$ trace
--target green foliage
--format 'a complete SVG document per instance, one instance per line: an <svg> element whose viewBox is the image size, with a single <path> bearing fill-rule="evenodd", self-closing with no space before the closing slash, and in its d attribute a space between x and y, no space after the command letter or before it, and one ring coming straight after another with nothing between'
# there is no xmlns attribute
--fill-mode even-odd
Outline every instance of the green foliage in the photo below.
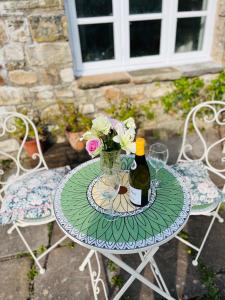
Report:
<svg viewBox="0 0 225 300"><path fill-rule="evenodd" d="M128 97L125 97L117 101L111 99L107 99L109 106L105 111L109 116L113 118L118 120L123 121L131 117L134 118L137 127L140 127L144 120L148 119L152 119L154 118L154 114L153 112L149 110L150 106L150 104L142 104L136 105L132 99Z"/></svg>
<svg viewBox="0 0 225 300"><path fill-rule="evenodd" d="M215 273L212 269L208 267L201 261L199 261L198 268L198 269L200 275L200 279L207 289L207 294L200 298L199 300L219 300L221 299L219 290L215 283Z"/></svg>
<svg viewBox="0 0 225 300"><path fill-rule="evenodd" d="M38 272L35 264L34 263L28 272L27 275L29 281L33 281L34 279L38 274Z"/></svg>
<svg viewBox="0 0 225 300"><path fill-rule="evenodd" d="M207 88L207 90L211 99L219 100L223 100L225 93L225 71L224 71L220 73L217 79L212 80L210 85Z"/></svg>
<svg viewBox="0 0 225 300"><path fill-rule="evenodd" d="M75 242L71 241L67 243L66 242L65 247L66 247L70 249L74 249L75 247Z"/></svg>
<svg viewBox="0 0 225 300"><path fill-rule="evenodd" d="M17 253L16 256L17 259L25 257L29 257L32 258L30 254L25 252L20 252L22 253Z"/></svg>
<svg viewBox="0 0 225 300"><path fill-rule="evenodd" d="M1 160L0 163L0 167L4 172L10 169L13 162L12 160L8 159L4 160Z"/></svg>
<svg viewBox="0 0 225 300"><path fill-rule="evenodd" d="M41 247L40 245L36 251L37 254L40 255L46 251L48 249L43 245L41 245Z"/></svg>
<svg viewBox="0 0 225 300"><path fill-rule="evenodd" d="M189 234L183 230L181 230L181 232L177 235L180 237L185 240L188 240L189 238Z"/></svg>
<svg viewBox="0 0 225 300"><path fill-rule="evenodd" d="M111 280L112 285L116 287L121 288L123 286L124 282L124 280L121 275L114 275Z"/></svg>
<svg viewBox="0 0 225 300"><path fill-rule="evenodd" d="M117 265L113 262L109 260L107 266L110 272L116 272L117 270Z"/></svg>
<svg viewBox="0 0 225 300"><path fill-rule="evenodd" d="M67 130L71 132L80 132L89 130L91 126L91 118L87 116L86 116L79 111L78 107L74 106L74 104L70 103L66 103L66 104L59 101L58 103L60 111L62 115L62 118L57 117L56 123L58 124L59 130L60 133L64 134L65 130Z"/></svg>
<svg viewBox="0 0 225 300"><path fill-rule="evenodd" d="M163 108L165 112L173 115L175 114L181 117L185 118L186 116L193 107L198 104L205 101L216 100L223 100L225 95L225 70L219 74L217 78L211 81L210 84L206 85L203 80L197 77L195 78L182 78L174 81L174 90L166 95L160 98ZM207 114L207 110L201 113L203 114Z"/></svg>
<svg viewBox="0 0 225 300"><path fill-rule="evenodd" d="M200 300L221 300L220 293L220 292L217 286L216 287L215 278L216 274L215 273L210 267L206 266L202 260L200 259L199 258L197 269L199 273L201 283L205 286L207 290L207 294L206 294L201 297L197 299ZM196 252L196 251L190 248L188 248L188 254L189 254L193 257L195 256Z"/></svg>
<svg viewBox="0 0 225 300"><path fill-rule="evenodd" d="M174 80L174 85L175 87L174 91L160 98L165 112L168 113L177 113L181 114L182 117L184 117L189 113L190 109L202 101L203 101L203 98L201 94L202 90L203 90L204 84L203 80L198 78L192 78L190 79L186 78L182 78L175 81Z"/></svg>
<svg viewBox="0 0 225 300"><path fill-rule="evenodd" d="M29 114L27 109L25 109L21 111L21 113L29 117L29 118L34 124L37 130L39 137L39 139L43 141L47 138L48 133L47 126L46 124L42 123L40 116L39 111L30 111L30 113ZM14 124L16 128L16 130L10 133L11 136L19 140L23 140L23 139L26 134L28 129L28 134L27 140L31 140L35 138L35 133L33 128L29 125L27 129L25 124L23 120L19 118L15 118L14 120Z"/></svg>

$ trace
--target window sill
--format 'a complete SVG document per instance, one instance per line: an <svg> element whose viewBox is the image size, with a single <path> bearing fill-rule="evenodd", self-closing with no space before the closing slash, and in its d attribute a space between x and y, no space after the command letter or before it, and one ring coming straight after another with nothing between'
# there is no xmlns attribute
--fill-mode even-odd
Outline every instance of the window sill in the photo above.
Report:
<svg viewBox="0 0 225 300"><path fill-rule="evenodd" d="M172 81L181 78L182 76L187 77L191 77L200 76L206 74L211 74L218 73L223 70L225 67L222 65L211 61L211 62L198 63L178 66L174 67L170 67L149 69L139 70L135 71L105 74L80 77L77 81L79 89L86 89L97 88L103 86L118 84L125 84L129 83L138 84L142 84L149 83L157 81Z"/></svg>

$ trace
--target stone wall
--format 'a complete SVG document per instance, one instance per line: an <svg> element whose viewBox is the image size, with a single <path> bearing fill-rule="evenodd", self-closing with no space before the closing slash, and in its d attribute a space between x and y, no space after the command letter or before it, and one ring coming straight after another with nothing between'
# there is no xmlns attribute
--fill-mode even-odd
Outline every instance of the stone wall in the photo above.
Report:
<svg viewBox="0 0 225 300"><path fill-rule="evenodd" d="M4 0L0 0L0 106L7 106L8 110L34 107L39 108L44 116L52 112L57 112L56 100L61 100L78 104L84 113L94 113L104 108L107 104L105 98L111 98L116 99L122 95L130 95L138 101L145 101L159 96L171 90L172 80L179 78L184 75L188 76L201 75L211 73L216 73L221 70L221 66L211 64L173 68L167 68L155 70L110 74L102 76L90 76L75 81L72 68L72 58L68 40L67 24L62 0ZM225 7L224 0L219 0L214 43L218 46L213 47L213 56L218 63L225 62L224 45L225 37L224 33L225 23Z"/></svg>
<svg viewBox="0 0 225 300"><path fill-rule="evenodd" d="M18 108L22 106L34 106L41 109L54 103L56 99L74 100L74 88L75 84L72 67L72 60L71 53L68 41L67 24L63 5L60 0L36 0L24 1L19 0L15 1L0 1L0 106L12 106Z"/></svg>
<svg viewBox="0 0 225 300"><path fill-rule="evenodd" d="M225 64L225 1L223 0L218 0L217 11L216 19L215 24L214 37L212 51L212 56L215 61L221 63Z"/></svg>

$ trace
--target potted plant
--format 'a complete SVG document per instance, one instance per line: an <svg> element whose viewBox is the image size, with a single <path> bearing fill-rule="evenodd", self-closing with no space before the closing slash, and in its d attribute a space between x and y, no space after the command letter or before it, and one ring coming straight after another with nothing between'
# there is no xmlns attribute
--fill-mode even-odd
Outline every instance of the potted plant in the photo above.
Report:
<svg viewBox="0 0 225 300"><path fill-rule="evenodd" d="M28 132L26 136L26 125L23 120L24 119L18 118L16 116L14 123L16 129L11 134L13 137L20 141L20 142L24 140L24 144L23 146L28 156L32 157L33 155L34 154L39 152L38 150L37 143L34 130L32 126L29 125ZM34 124L37 130L40 143L43 144L44 142L47 138L47 127L43 124L42 123L38 111L34 111L29 113L29 118ZM28 115L28 111L22 111L23 115Z"/></svg>
<svg viewBox="0 0 225 300"><path fill-rule="evenodd" d="M66 103L58 102L59 107L60 111L62 114L62 118L58 120L57 124L58 122L59 131L64 132L72 148L77 151L81 151L84 149L85 145L83 141L81 141L81 138L85 131L89 130L91 126L91 119L80 112L78 107L71 103Z"/></svg>

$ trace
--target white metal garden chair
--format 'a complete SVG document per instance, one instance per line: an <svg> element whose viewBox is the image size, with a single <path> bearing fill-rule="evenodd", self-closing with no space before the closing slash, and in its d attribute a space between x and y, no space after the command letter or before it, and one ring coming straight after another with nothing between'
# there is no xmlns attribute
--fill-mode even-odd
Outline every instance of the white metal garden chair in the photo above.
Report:
<svg viewBox="0 0 225 300"><path fill-rule="evenodd" d="M223 218L220 217L218 213L221 205L225 198L225 194L223 193L225 186L225 168L219 168L211 161L212 155L218 147L221 152L221 163L225 163L225 157L222 157L223 147L225 140L225 136L210 144L204 137L207 129L203 130L200 129L199 117L200 117L202 124L209 125L225 126L225 117L223 116L225 112L225 102L221 101L208 101L200 104L194 107L189 113L186 119L184 129L182 145L178 158L177 163L174 168L183 175L191 191L192 197L192 208L191 215L202 215L212 217L210 224L202 240L200 247L197 247L191 243L179 236L175 237L188 246L197 251L197 254L195 258L192 262L194 266L198 265L198 259L206 242L208 236L215 220L217 218L220 223L224 222ZM196 133L199 141L202 147L202 152L197 159L193 159L193 144L188 143L188 135L190 132L190 126L192 126L192 130ZM214 174L223 180L224 180L223 191L217 188L208 176L208 172Z"/></svg>
<svg viewBox="0 0 225 300"><path fill-rule="evenodd" d="M49 170L42 153L37 130L34 124L27 116L14 112L0 112L0 136L1 140L4 136L16 131L16 126L15 119L20 119L24 124L26 129L26 133L17 151L16 155L12 155L3 151L5 149L0 149L0 156L4 158L12 161L15 166L15 173L5 181L0 181L0 193L1 211L0 218L1 223L8 223L10 217L12 225L8 231L8 234L11 234L13 230L16 230L30 254L39 268L42 275L45 271L39 261L64 240L66 239L66 236L63 237L43 253L37 257L31 249L28 243L25 239L20 229L22 227L42 225L49 223L55 220L54 214L51 205L53 191L56 187L66 171L68 167ZM38 153L33 154L32 159L37 161L36 166L31 169L24 167L21 160L23 151L23 147L28 137L29 129L33 130L37 144ZM35 192L36 184L39 185L38 193ZM1 175L4 175L4 171L0 170Z"/></svg>

